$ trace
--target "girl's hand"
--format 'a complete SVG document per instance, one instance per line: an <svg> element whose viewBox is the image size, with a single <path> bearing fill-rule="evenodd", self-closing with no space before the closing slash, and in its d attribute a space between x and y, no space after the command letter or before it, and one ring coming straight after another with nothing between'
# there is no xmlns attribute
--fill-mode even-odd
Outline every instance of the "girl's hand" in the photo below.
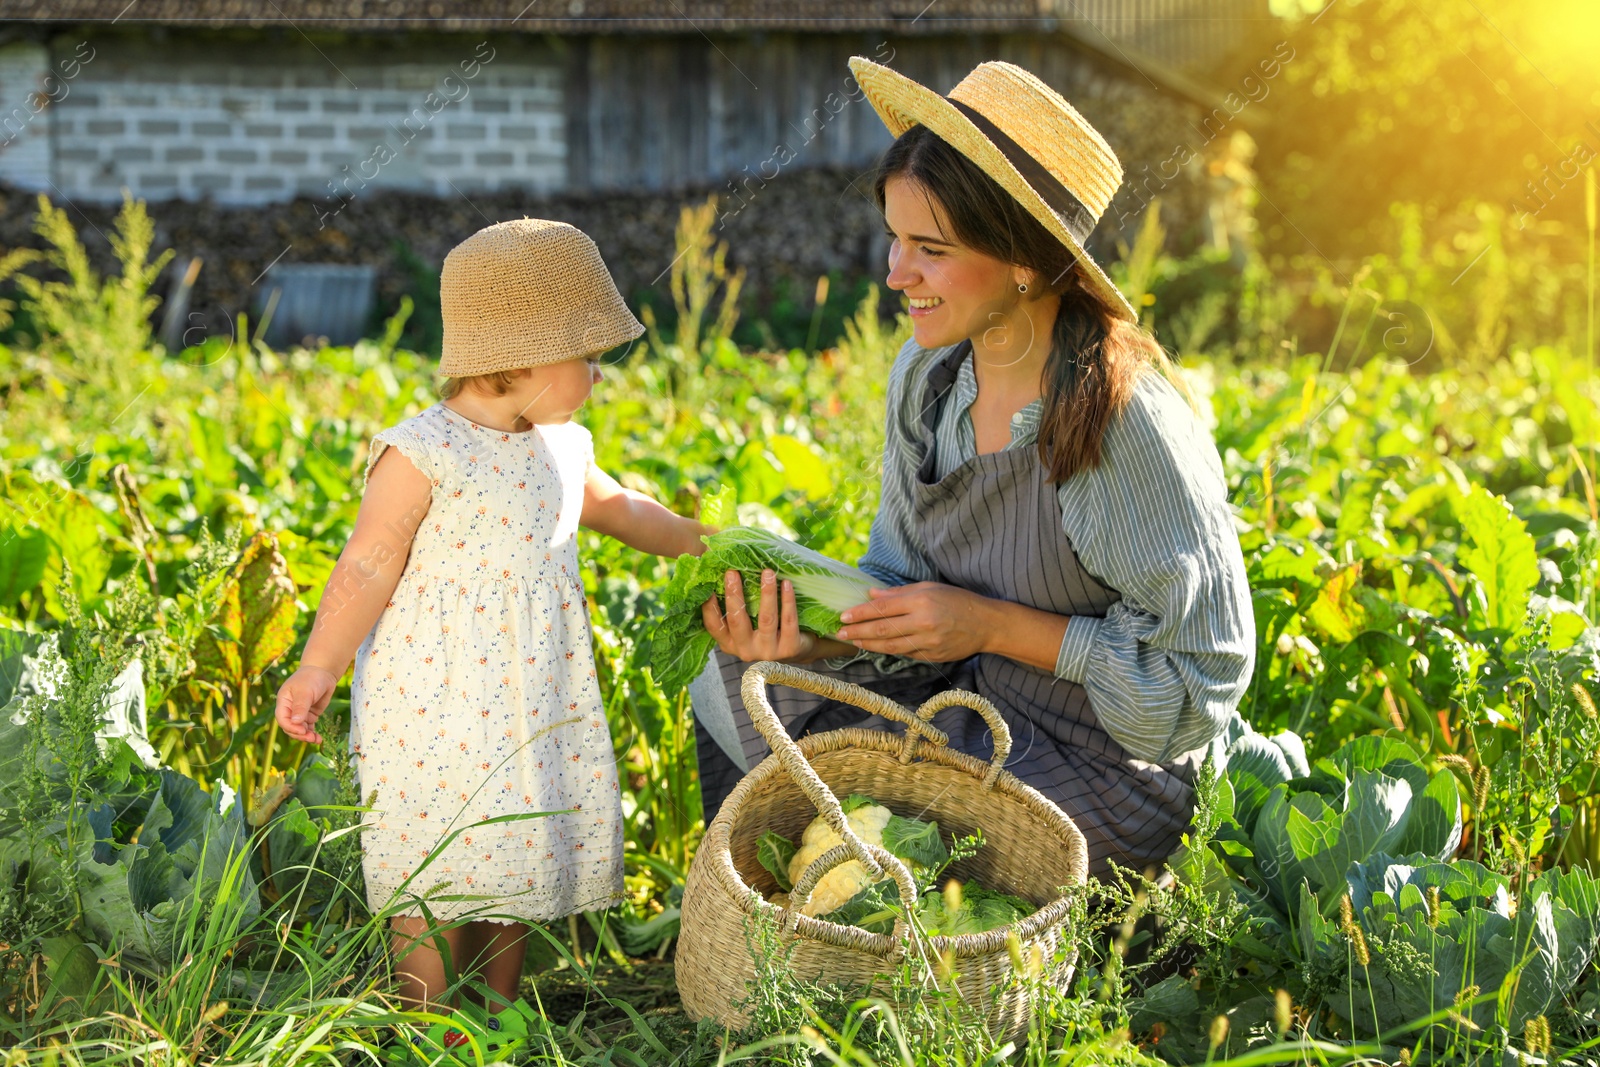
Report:
<svg viewBox="0 0 1600 1067"><path fill-rule="evenodd" d="M337 686L337 677L323 667L303 665L283 684L276 696L276 720L286 735L297 740L320 745L324 738L314 729L314 725L329 703Z"/></svg>
<svg viewBox="0 0 1600 1067"><path fill-rule="evenodd" d="M986 650L986 642L994 631L991 608L995 602L969 590L934 582L921 582L870 591L870 602L848 609L840 615L843 624L836 637L866 651L894 654L930 662L956 662Z"/></svg>
<svg viewBox="0 0 1600 1067"><path fill-rule="evenodd" d="M811 633L800 630L792 582L784 580L780 598L774 571L762 571L759 611L754 630L744 600L742 574L730 569L725 576L726 615L713 595L701 606L705 627L723 651L744 661L771 660L781 662L805 663L816 659L820 639Z"/></svg>
<svg viewBox="0 0 1600 1067"><path fill-rule="evenodd" d="M581 526L617 540L640 551L674 558L683 554L700 555L706 550L700 536L716 532L716 528L676 514L643 493L625 488L603 470L591 463L586 477L584 500L580 517Z"/></svg>

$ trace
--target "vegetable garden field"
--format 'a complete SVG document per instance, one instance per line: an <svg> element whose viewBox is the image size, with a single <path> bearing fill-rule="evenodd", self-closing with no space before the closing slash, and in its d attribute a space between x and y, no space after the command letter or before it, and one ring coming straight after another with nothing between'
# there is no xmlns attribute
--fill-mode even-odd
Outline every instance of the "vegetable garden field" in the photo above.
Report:
<svg viewBox="0 0 1600 1067"><path fill-rule="evenodd" d="M1596 495L1600 397L1582 330L1473 360L1464 334L1446 360L1413 358L1373 320L1388 264L1372 263L1307 297L1334 327L1323 351L1305 351L1265 302L1271 279L1255 278L1251 336L1209 345L1202 299L1168 333L1224 459L1253 591L1259 642L1255 675L1241 710L1257 732L1235 740L1225 775L1209 777L1188 843L1167 872L1141 871L1083 894L1071 921L1079 961L1065 990L1034 979L1035 1022L1024 1040L995 1042L961 1010L940 962L903 968L897 1004L792 981L776 930L751 930L764 955L744 1034L692 1022L678 1009L671 966L685 876L702 830L687 696L666 697L652 673L652 626L673 565L584 532L580 544L600 675L624 787L628 904L539 931L525 988L536 1013L513 1062L939 1064L1593 1062L1600 1054L1600 507ZM434 401L431 359L397 347L408 305L381 336L348 347L274 352L239 330L177 353L152 345L148 288L165 259L139 204L127 205L112 236L121 274L94 276L65 215L41 198L37 225L54 250L38 265L17 252L1 261L32 339L0 355L0 1019L8 1064L408 1063L395 1034L421 1019L400 1011L385 958L385 918L367 913L355 829L360 808L336 698L318 751L278 733L271 696L297 660L325 581L352 527L369 438ZM887 372L909 323L879 319L876 292L821 352L738 350L707 210L687 210L680 230L671 313L607 373L585 413L601 466L687 515L713 490L732 491L740 522L784 533L837 560L859 558L874 509ZM1162 323L1164 286L1183 273L1148 227L1117 279Z"/></svg>

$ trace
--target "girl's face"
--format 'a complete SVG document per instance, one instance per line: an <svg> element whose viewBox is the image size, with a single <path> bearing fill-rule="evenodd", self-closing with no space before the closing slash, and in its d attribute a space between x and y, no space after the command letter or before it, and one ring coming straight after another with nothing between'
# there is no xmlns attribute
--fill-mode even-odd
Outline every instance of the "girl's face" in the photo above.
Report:
<svg viewBox="0 0 1600 1067"><path fill-rule="evenodd" d="M517 379L505 397L522 417L532 424L555 424L567 422L589 397L593 387L602 379L600 352L592 355L529 368L527 374Z"/></svg>
<svg viewBox="0 0 1600 1067"><path fill-rule="evenodd" d="M1012 265L954 242L945 236L949 231L941 209L936 209L922 187L902 177L891 177L885 185L885 223L892 241L888 257L889 271L885 284L909 297L914 340L924 348L944 347L979 336L1000 323L1016 302L1020 270Z"/></svg>

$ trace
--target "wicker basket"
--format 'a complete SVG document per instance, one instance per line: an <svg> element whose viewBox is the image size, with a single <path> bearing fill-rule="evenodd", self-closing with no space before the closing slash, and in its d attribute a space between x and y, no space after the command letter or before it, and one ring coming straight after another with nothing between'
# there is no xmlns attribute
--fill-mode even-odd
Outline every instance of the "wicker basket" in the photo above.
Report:
<svg viewBox="0 0 1600 1067"><path fill-rule="evenodd" d="M1026 958L1038 945L1049 970L1043 980L1062 986L1070 978L1077 949L1064 943L1063 926L1071 905L1070 891L1086 882L1087 858L1084 837L1061 809L1002 768L1012 746L1009 732L993 705L978 695L953 689L932 697L914 712L870 690L790 666L766 661L751 664L742 681L743 702L774 753L738 782L713 821L690 867L682 907L675 973L684 1011L740 1030L749 1021L735 1005L747 998L755 973L747 932L750 917L761 913L776 921L786 941L795 942L789 965L798 978L887 992L885 976L911 951L952 957L963 1002L981 1011L991 1034L1010 1038L1026 1030L1033 1005L1026 983L1016 982L1006 935L1015 931ZM901 918L887 935L828 922L799 913L820 876L840 863L857 858L873 873L888 872L900 883L903 901L915 902L916 888L907 867L885 850L866 844L850 830L837 797L865 793L899 814L937 820L943 834L965 835L981 828L986 843L976 856L952 866L952 875L1030 900L1039 910L1006 928L954 937L919 938ZM765 697L768 680L852 704L907 725L905 734L851 727L790 740ZM803 872L785 909L763 899L779 888L757 859L758 837L770 829L797 841L815 808L844 839ZM927 721L939 710L954 705L974 707L986 718L996 741L992 764L947 748L948 737Z"/></svg>

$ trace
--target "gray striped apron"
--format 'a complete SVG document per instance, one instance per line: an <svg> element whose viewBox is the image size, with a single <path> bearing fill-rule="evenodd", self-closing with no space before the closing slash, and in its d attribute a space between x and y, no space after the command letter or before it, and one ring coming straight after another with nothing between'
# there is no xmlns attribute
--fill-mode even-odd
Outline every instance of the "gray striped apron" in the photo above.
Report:
<svg viewBox="0 0 1600 1067"><path fill-rule="evenodd" d="M1086 836L1091 876L1106 877L1112 862L1139 870L1161 865L1193 818L1193 780L1206 748L1197 749L1161 766L1134 759L1100 726L1083 686L998 655L985 653L960 662L916 665L886 676L864 660L830 672L821 662L806 666L861 685L911 706L948 687L974 690L997 705L1014 738L1006 769L1059 805ZM1121 596L1084 570L1063 530L1060 502L1034 447L1013 448L974 457L942 479L935 478L934 431L941 406L971 345L968 341L931 369L921 406L923 458L915 483L914 519L939 582L1061 615L1101 617ZM847 705L781 685L769 689L774 709L793 736L851 725L888 729L901 727ZM696 726L701 785L708 824L741 772L702 727ZM769 753L741 704L740 683L747 664L716 649L714 653L747 765L753 767ZM950 708L935 720L956 748L988 760L994 751L988 728L976 712Z"/></svg>

